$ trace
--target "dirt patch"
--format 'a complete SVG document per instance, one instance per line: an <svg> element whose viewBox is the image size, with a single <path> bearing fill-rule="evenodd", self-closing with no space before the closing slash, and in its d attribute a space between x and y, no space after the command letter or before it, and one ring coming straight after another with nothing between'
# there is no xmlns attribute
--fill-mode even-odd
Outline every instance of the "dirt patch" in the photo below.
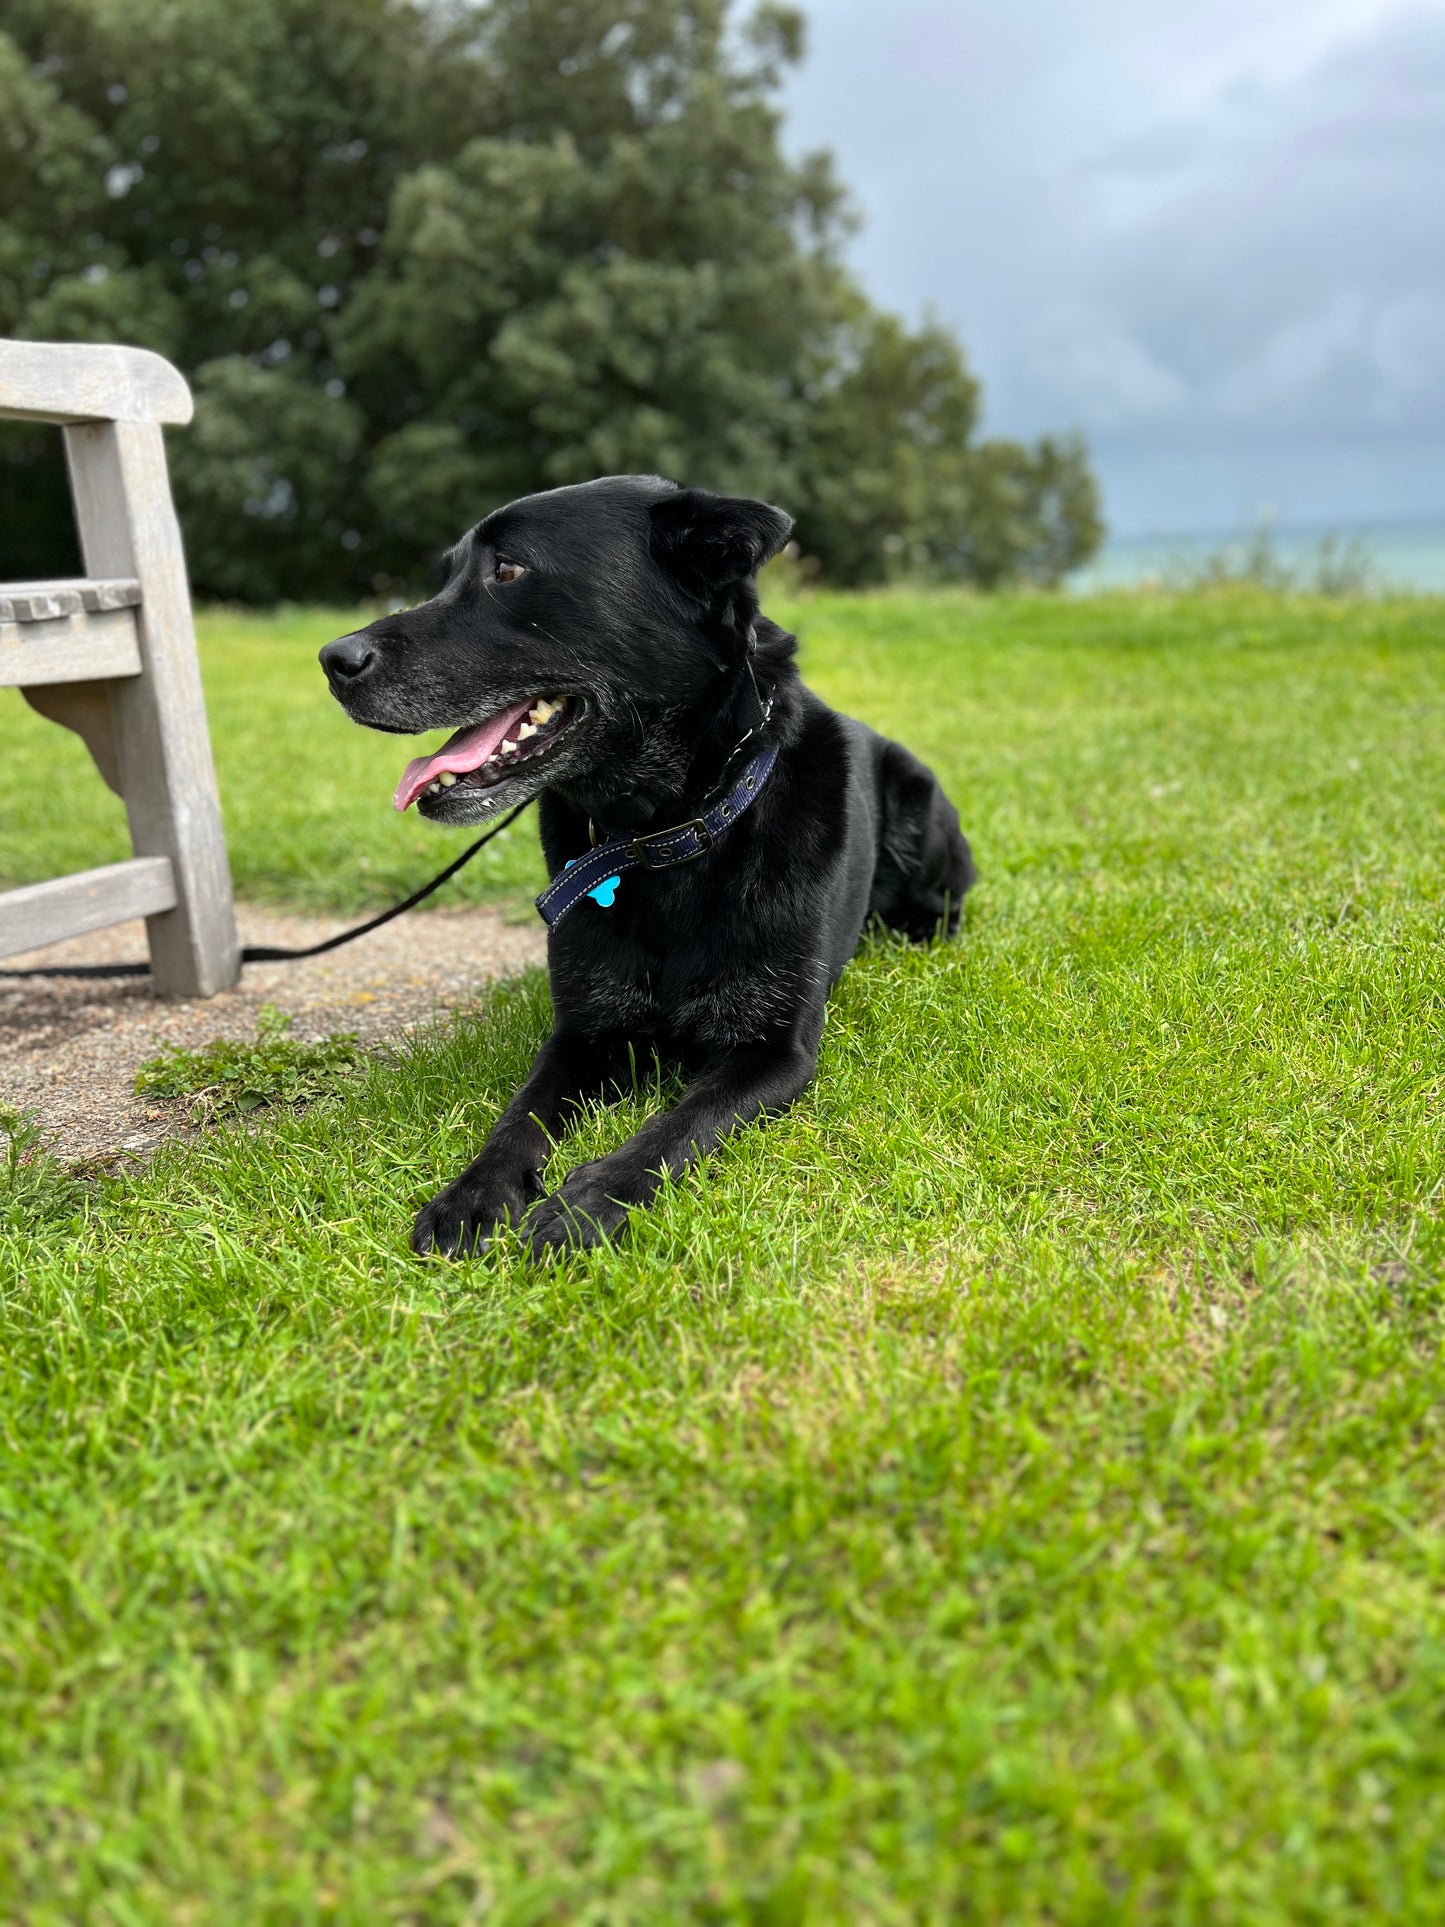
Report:
<svg viewBox="0 0 1445 1927"><path fill-rule="evenodd" d="M218 1037L250 1039L260 1005L271 1002L294 1016L292 1035L306 1040L346 1030L370 1043L400 1036L467 1001L483 983L545 960L545 934L540 927L510 925L494 910L470 909L411 914L336 952L300 963L248 965L238 986L209 1000L161 1000L153 996L146 978L0 980L0 1106L34 1113L54 1154L69 1163L143 1158L168 1136L186 1134L179 1108L136 1096L133 1087L137 1068L165 1044L196 1048ZM5 960L0 969L141 959L146 955L144 925L137 921ZM335 922L237 906L242 943L305 947L344 927Z"/></svg>

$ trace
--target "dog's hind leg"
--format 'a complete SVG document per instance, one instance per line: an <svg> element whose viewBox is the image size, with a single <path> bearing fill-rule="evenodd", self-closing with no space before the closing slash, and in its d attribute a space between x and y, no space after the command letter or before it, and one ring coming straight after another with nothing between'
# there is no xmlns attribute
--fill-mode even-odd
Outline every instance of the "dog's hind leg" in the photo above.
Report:
<svg viewBox="0 0 1445 1927"><path fill-rule="evenodd" d="M597 1039L560 1027L544 1043L527 1077L495 1125L483 1149L465 1171L420 1211L411 1240L415 1251L465 1257L482 1247L501 1226L518 1224L529 1206L542 1195L541 1172L552 1147L552 1138L569 1111L621 1081L619 1065L627 1060L616 1039Z"/></svg>
<svg viewBox="0 0 1445 1927"><path fill-rule="evenodd" d="M963 897L976 879L975 866L955 809L930 771L900 744L880 739L875 772L879 813L878 855L869 907L869 913L917 943L957 932Z"/></svg>

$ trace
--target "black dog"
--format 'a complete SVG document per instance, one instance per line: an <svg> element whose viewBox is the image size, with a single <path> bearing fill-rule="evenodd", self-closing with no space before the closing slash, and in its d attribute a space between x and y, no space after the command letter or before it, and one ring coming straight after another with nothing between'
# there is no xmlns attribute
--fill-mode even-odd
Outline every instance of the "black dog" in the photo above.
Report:
<svg viewBox="0 0 1445 1927"><path fill-rule="evenodd" d="M455 726L446 748L409 766L395 800L445 824L477 823L540 793L542 845L553 883L538 903L547 916L555 1029L476 1160L419 1214L412 1241L418 1252L470 1253L503 1225L522 1223L533 1250L596 1243L652 1197L664 1172L677 1173L742 1123L788 1107L813 1078L828 996L872 915L916 941L955 931L974 867L954 809L929 771L905 749L827 708L798 678L794 638L759 614L755 573L787 540L791 518L760 501L725 498L651 477L620 476L524 498L488 516L452 551L447 585L433 600L331 643L320 654L332 691L355 721L401 734ZM606 1158L576 1168L544 1199L539 1175L568 1108L624 1087L655 1055L693 1074L683 1098Z"/></svg>

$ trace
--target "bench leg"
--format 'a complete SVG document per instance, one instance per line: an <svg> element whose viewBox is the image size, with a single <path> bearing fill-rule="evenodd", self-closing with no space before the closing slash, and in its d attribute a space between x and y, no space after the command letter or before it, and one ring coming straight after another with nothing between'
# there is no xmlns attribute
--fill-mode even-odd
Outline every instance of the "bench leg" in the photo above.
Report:
<svg viewBox="0 0 1445 1927"><path fill-rule="evenodd" d="M143 594L137 614L143 673L110 683L109 696L119 780L136 856L168 856L174 867L177 907L146 919L155 987L162 995L209 996L235 982L241 970L228 864L200 679L183 551L168 480L162 430L156 423L117 422L68 426L64 432L78 529L87 574L93 577L135 577Z"/></svg>

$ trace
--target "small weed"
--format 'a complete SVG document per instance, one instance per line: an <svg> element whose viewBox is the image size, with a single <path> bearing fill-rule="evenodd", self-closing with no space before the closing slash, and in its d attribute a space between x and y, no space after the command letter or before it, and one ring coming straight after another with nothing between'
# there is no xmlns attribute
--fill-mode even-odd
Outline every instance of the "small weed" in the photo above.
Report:
<svg viewBox="0 0 1445 1927"><path fill-rule="evenodd" d="M0 1228L29 1229L65 1222L76 1212L85 1194L85 1186L46 1151L40 1129L30 1115L0 1108Z"/></svg>
<svg viewBox="0 0 1445 1927"><path fill-rule="evenodd" d="M1165 569L1165 585L1185 593L1227 588L1249 588L1281 594L1309 594L1345 598L1363 596L1375 585L1369 554L1359 540L1329 533L1320 540L1312 555L1292 565L1282 557L1269 523L1262 522L1248 533L1196 560L1176 559Z"/></svg>
<svg viewBox="0 0 1445 1927"><path fill-rule="evenodd" d="M337 1032L311 1043L288 1036L293 1017L268 1003L259 1009L255 1043L216 1038L198 1051L172 1045L140 1066L135 1085L136 1092L183 1101L190 1112L208 1121L242 1115L275 1103L302 1104L333 1094L355 1071L363 1053L355 1035Z"/></svg>

